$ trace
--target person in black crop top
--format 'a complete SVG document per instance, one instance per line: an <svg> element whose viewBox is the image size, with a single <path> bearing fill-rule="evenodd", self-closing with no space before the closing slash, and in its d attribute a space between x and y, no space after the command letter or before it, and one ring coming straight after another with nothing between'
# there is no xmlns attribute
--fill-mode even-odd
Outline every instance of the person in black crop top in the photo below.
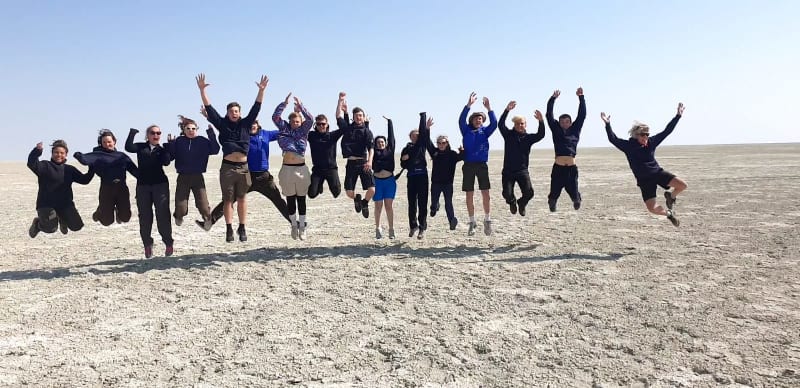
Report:
<svg viewBox="0 0 800 388"><path fill-rule="evenodd" d="M578 114L574 122L569 114L562 114L556 122L553 113L554 102L560 95L560 90L555 90L547 103L546 119L552 134L555 152L555 159L551 174L551 186L548 198L548 204L551 212L556 212L556 205L562 189L566 190L572 201L574 209L578 210L581 205L582 198L578 188L578 169L575 163L576 150L582 128L586 115L586 108L583 90L580 86L576 91L579 101Z"/></svg>

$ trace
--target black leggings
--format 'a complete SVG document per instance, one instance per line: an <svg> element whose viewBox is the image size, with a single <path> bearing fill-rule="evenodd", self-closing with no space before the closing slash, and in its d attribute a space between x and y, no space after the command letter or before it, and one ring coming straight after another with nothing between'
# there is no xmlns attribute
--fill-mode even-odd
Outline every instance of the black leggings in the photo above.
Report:
<svg viewBox="0 0 800 388"><path fill-rule="evenodd" d="M570 197L573 202L581 202L581 196L578 187L578 169L576 165L562 166L554 163L551 173L551 185L550 192L548 196L549 200L556 201L560 195L563 188Z"/></svg>
<svg viewBox="0 0 800 388"><path fill-rule="evenodd" d="M306 215L306 196L286 196L288 211L290 215L292 215L299 211L299 215Z"/></svg>
<svg viewBox="0 0 800 388"><path fill-rule="evenodd" d="M534 197L534 192L529 173L527 170L502 174L502 185L503 189L502 194L507 204L517 201L520 207L525 207L530 200ZM514 188L515 184L519 186L522 195L519 200L515 197Z"/></svg>

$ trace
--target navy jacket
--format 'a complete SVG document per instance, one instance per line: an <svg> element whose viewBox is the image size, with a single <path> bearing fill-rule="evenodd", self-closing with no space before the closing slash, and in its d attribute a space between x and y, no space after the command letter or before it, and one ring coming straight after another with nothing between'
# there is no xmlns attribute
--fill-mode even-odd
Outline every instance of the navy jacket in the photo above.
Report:
<svg viewBox="0 0 800 388"><path fill-rule="evenodd" d="M586 115L586 110L585 99L582 94L579 98L579 108L577 116L569 128L565 130L561 128L558 120L554 118L553 113L555 98L551 96L547 104L546 118L549 127L552 133L552 137L556 156L576 156L576 151L580 136L581 131Z"/></svg>
<svg viewBox="0 0 800 388"><path fill-rule="evenodd" d="M506 119L509 111L505 109L500 118L499 126L500 132L504 139L504 159L502 173L509 174L521 171L527 170L529 166L529 158L532 145L542 140L545 135L545 126L543 121L539 121L538 130L536 134L520 134L513 129L509 129L505 124Z"/></svg>
<svg viewBox="0 0 800 388"><path fill-rule="evenodd" d="M146 142L133 143L133 139L138 130L131 128L125 143L125 151L136 154L139 173L137 180L138 184L152 185L164 183L168 183L168 179L164 171L163 167L169 165L170 161L170 154L160 145L152 146Z"/></svg>
<svg viewBox="0 0 800 388"><path fill-rule="evenodd" d="M42 150L35 148L29 154L27 165L32 172L37 175L39 188L37 193L36 208L52 208L58 210L71 207L74 207L72 185L73 182L86 185L90 182L94 175L92 168L85 174L81 173L78 169L71 165L64 163L58 164L52 161L39 161L39 158L42 154Z"/></svg>
<svg viewBox="0 0 800 388"><path fill-rule="evenodd" d="M201 174L206 172L209 156L218 154L220 150L220 146L217 140L215 132L211 129L207 129L208 138L200 136L191 139L185 136L180 136L165 144L165 148L169 154L171 160L175 160L175 169L180 174Z"/></svg>
<svg viewBox="0 0 800 388"><path fill-rule="evenodd" d="M237 122L230 121L227 116L221 117L215 109L210 105L206 105L205 108L207 115L207 120L219 131L219 135L218 139L223 152L223 157L235 152L242 153L246 155L249 149L250 128L256 119L260 111L261 103L256 101L253 105L247 116L242 118Z"/></svg>
<svg viewBox="0 0 800 388"><path fill-rule="evenodd" d="M677 114L666 126L665 130L653 136L649 137L647 146L642 146L637 139L631 138L624 140L617 138L612 129L610 123L606 123L605 127L609 141L617 148L624 152L633 173L638 182L645 180L662 170L654 156L656 149L660 144L674 129L681 116Z"/></svg>

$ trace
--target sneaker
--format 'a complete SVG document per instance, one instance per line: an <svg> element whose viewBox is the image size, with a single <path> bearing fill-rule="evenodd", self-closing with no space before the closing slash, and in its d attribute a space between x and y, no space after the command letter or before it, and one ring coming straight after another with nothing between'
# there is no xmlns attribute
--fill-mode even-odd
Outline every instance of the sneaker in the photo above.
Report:
<svg viewBox="0 0 800 388"><path fill-rule="evenodd" d="M152 245L149 245L144 247L144 252L145 258L149 258L148 259L152 257Z"/></svg>
<svg viewBox="0 0 800 388"><path fill-rule="evenodd" d="M431 207L430 210L430 217L434 217L437 213L438 209L438 205L437 207Z"/></svg>
<svg viewBox="0 0 800 388"><path fill-rule="evenodd" d="M666 205L669 210L673 210L673 206L676 201L675 197L673 197L671 192L669 191L664 191L664 196L666 200Z"/></svg>
<svg viewBox="0 0 800 388"><path fill-rule="evenodd" d="M237 229L237 234L241 242L246 242L247 240L247 236L246 231L243 225L239 225L239 226Z"/></svg>
<svg viewBox="0 0 800 388"><path fill-rule="evenodd" d="M183 222L183 217L174 216L175 225L177 226L181 226Z"/></svg>
<svg viewBox="0 0 800 388"><path fill-rule="evenodd" d="M306 238L306 223L303 223L303 225L299 225L298 228L298 236L301 241L304 241Z"/></svg>
<svg viewBox="0 0 800 388"><path fill-rule="evenodd" d="M172 256L174 252L174 249L172 245L165 247L165 256Z"/></svg>
<svg viewBox="0 0 800 388"><path fill-rule="evenodd" d="M573 201L573 206L575 210L579 210L581 206L581 201L575 201L574 203Z"/></svg>
<svg viewBox="0 0 800 388"><path fill-rule="evenodd" d="M490 236L492 233L492 225L491 227L492 221L490 220L484 220L483 225L484 232L486 236Z"/></svg>
<svg viewBox="0 0 800 388"><path fill-rule="evenodd" d="M97 212L94 212L92 215L92 219L94 222L98 222L99 220L99 216Z"/></svg>
<svg viewBox="0 0 800 388"><path fill-rule="evenodd" d="M38 234L40 230L38 226L39 217L35 217L29 229L29 235L31 238L35 238Z"/></svg>
<svg viewBox="0 0 800 388"><path fill-rule="evenodd" d="M458 220L456 219L452 219L454 220L450 221L450 230L455 230L458 224Z"/></svg>
<svg viewBox="0 0 800 388"><path fill-rule="evenodd" d="M417 239L420 240L422 240L424 237L424 230L422 229L420 229L417 235Z"/></svg>
<svg viewBox="0 0 800 388"><path fill-rule="evenodd" d="M550 212L556 212L556 200L552 199L548 199L548 204Z"/></svg>
<svg viewBox="0 0 800 388"><path fill-rule="evenodd" d="M518 204L518 212L520 216L526 216L526 205L524 205L520 204L519 206Z"/></svg>
<svg viewBox="0 0 800 388"><path fill-rule="evenodd" d="M299 229L298 224L297 222L293 222L291 225L291 235L292 239L297 240L299 236Z"/></svg>
<svg viewBox="0 0 800 388"><path fill-rule="evenodd" d="M670 210L668 210L667 213L667 217L669 221L673 224L673 226L677 227L680 225L680 221L675 217L673 212Z"/></svg>
<svg viewBox="0 0 800 388"><path fill-rule="evenodd" d="M391 239L395 239L396 236L395 233L394 229L389 229L389 233L388 238Z"/></svg>
<svg viewBox="0 0 800 388"><path fill-rule="evenodd" d="M362 203L361 196L360 194L356 194L354 200L354 204L355 212L357 212L357 213L362 211Z"/></svg>
<svg viewBox="0 0 800 388"><path fill-rule="evenodd" d="M517 204L516 200L515 200L510 203L509 204L509 208L512 215L517 213Z"/></svg>
<svg viewBox="0 0 800 388"><path fill-rule="evenodd" d="M412 227L409 232L409 236L407 237L413 237L415 233L419 230L418 227Z"/></svg>
<svg viewBox="0 0 800 388"><path fill-rule="evenodd" d="M209 218L205 218L202 224L202 228L206 231L209 231L212 227L214 223L211 217L207 217Z"/></svg>
<svg viewBox="0 0 800 388"><path fill-rule="evenodd" d="M381 228L376 228L375 231L375 238L377 239L381 239L383 236Z"/></svg>
<svg viewBox="0 0 800 388"><path fill-rule="evenodd" d="M476 222L470 222L469 225L468 236L472 236L475 234L475 230L477 226Z"/></svg>
<svg viewBox="0 0 800 388"><path fill-rule="evenodd" d="M365 199L366 200L363 200L361 207L361 212L364 218L369 218L369 201Z"/></svg>
<svg viewBox="0 0 800 388"><path fill-rule="evenodd" d="M226 232L226 242L233 242L234 240L233 231L232 229L228 229Z"/></svg>
<svg viewBox="0 0 800 388"><path fill-rule="evenodd" d="M68 226L64 221L59 218L59 228L61 233L63 234L67 234L68 232Z"/></svg>

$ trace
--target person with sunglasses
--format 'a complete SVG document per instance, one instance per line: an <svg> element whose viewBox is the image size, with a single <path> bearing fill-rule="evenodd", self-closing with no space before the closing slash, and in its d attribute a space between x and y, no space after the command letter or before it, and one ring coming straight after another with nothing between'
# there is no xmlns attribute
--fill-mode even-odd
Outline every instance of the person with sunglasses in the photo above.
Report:
<svg viewBox="0 0 800 388"><path fill-rule="evenodd" d="M487 97L483 97L483 105L488 110L489 126L484 126L487 116L482 112L474 112L467 118L470 108L477 100L477 94L473 91L469 97L467 105L463 108L459 118L459 126L465 151L464 160L462 167L463 178L462 189L466 194L466 204L470 220L468 232L469 237L474 235L477 225L475 218L474 199L474 187L476 178L481 192L484 213L483 232L488 236L492 234L492 222L490 216L490 184L488 167L489 145L489 138L497 128L497 120L494 112Z"/></svg>
<svg viewBox="0 0 800 388"><path fill-rule="evenodd" d="M626 140L618 138L614 133L611 127L611 116L602 111L601 118L605 124L605 128L608 139L615 147L624 152L639 187L647 209L651 213L664 216L677 228L680 224L674 213L673 209L677 196L687 188L687 184L673 174L661 168L654 156L656 149L668 135L672 133L683 113L684 109L683 103L678 103L676 116L669 122L664 130L656 135L650 136L650 130L649 125L636 121L629 131L630 138ZM661 186L665 190L666 209L656 203L657 186Z"/></svg>
<svg viewBox="0 0 800 388"><path fill-rule="evenodd" d="M282 120L282 114L289 102L292 94L289 93L284 101L278 104L272 116L272 120L279 131L277 142L282 151L282 164L279 174L279 184L286 199L291 226L291 235L293 239L306 240L306 217L307 213L306 197L310 183L310 172L305 163L305 154L308 143L308 134L314 122L314 118L302 103L298 97L294 96L294 110L288 117L288 121Z"/></svg>
<svg viewBox="0 0 800 388"><path fill-rule="evenodd" d="M205 230L209 230L212 225L210 208L203 174L206 172L209 156L219 154L220 148L214 131L210 124L206 131L208 138L198 135L198 126L196 122L189 118L179 115L179 126L182 135L175 137L169 135L165 147L170 155L170 159L175 161L175 168L178 174L175 190L175 208L173 216L177 226L182 225L183 219L188 213L188 205L190 192L194 193L195 205L203 218Z"/></svg>
<svg viewBox="0 0 800 388"><path fill-rule="evenodd" d="M427 117L426 112L421 112L418 127L409 133L410 142L401 150L401 167L407 170L407 195L408 199L409 237L413 237L417 232L417 239L422 239L427 228L427 220L429 188L429 181L425 154L430 137L430 129L433 124L433 118Z"/></svg>
<svg viewBox="0 0 800 388"><path fill-rule="evenodd" d="M526 206L534 196L534 191L528 169L530 153L532 145L542 140L545 135L544 118L539 110L535 110L534 117L539 121L537 133L531 134L526 132L527 123L524 116L515 116L511 119L514 124L513 129L509 129L506 125L507 116L516 106L516 101L510 101L499 119L500 132L504 139L504 157L502 173L502 193L512 215L518 213L522 216L526 216ZM518 200L515 196L514 189L515 184L519 186L522 195Z"/></svg>
<svg viewBox="0 0 800 388"><path fill-rule="evenodd" d="M581 205L582 198L578 188L578 169L575 163L576 150L580 137L581 130L586 117L586 105L583 90L580 86L576 91L579 101L578 113L574 122L569 114L561 114L557 122L554 118L553 111L555 101L560 95L560 90L555 90L547 103L546 117L548 126L551 131L555 154L555 160L551 172L550 192L548 196L548 204L550 212L555 212L562 189L566 191L573 202L573 209L578 210Z"/></svg>
<svg viewBox="0 0 800 388"><path fill-rule="evenodd" d="M336 160L337 153L336 146L343 133L341 128L330 132L328 118L323 114L315 116L315 124L314 131L310 131L308 135L308 141L310 149L313 167L312 166L310 183L308 193L308 198L315 198L323 192L323 184L327 182L329 190L335 199L341 194L341 187ZM345 113L345 122L349 119Z"/></svg>
<svg viewBox="0 0 800 388"><path fill-rule="evenodd" d="M463 147L459 147L459 153L451 149L448 137L444 135L437 136L436 145L435 147L430 138L426 139L428 152L432 160L431 179L431 184L430 189L431 197L430 216L434 217L440 208L439 199L443 194L444 199L445 209L449 224L450 230L455 230L458 224L458 220L454 213L453 200L453 189L454 177L457 163L463 160Z"/></svg>
<svg viewBox="0 0 800 388"><path fill-rule="evenodd" d="M136 154L139 171L135 192L139 221L139 229L144 248L145 258L152 258L153 239L151 235L154 209L157 229L165 246L165 256L171 256L174 252L172 232L172 225L169 204L169 184L168 179L164 171L164 166L170 165L170 153L160 145L162 131L158 125L149 125L146 130L146 142L134 142L134 137L139 131L134 128L130 129L125 145L125 151Z"/></svg>

